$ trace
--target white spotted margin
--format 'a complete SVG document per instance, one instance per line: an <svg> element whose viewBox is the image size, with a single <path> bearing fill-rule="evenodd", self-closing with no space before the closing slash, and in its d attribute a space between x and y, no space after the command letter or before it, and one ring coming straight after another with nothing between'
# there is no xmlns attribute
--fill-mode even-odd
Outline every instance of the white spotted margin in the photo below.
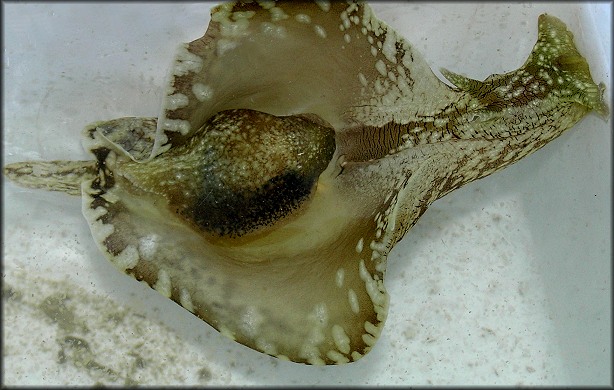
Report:
<svg viewBox="0 0 614 390"><path fill-rule="evenodd" d="M587 63L574 46L572 34L553 16L541 15L536 46L521 69L480 81L442 70L454 88L438 80L413 46L375 16L366 3L318 2L273 2L224 3L214 9L205 36L179 47L159 118L124 118L91 124L83 130L84 147L94 156L92 161L21 162L4 166L5 175L19 185L82 196L82 208L98 246L118 268L173 300L232 340L280 359L309 364L342 364L359 360L375 346L385 324L389 300L384 283L387 254L435 200L469 182L498 171L545 145L592 111L607 117L602 85L594 84Z"/></svg>

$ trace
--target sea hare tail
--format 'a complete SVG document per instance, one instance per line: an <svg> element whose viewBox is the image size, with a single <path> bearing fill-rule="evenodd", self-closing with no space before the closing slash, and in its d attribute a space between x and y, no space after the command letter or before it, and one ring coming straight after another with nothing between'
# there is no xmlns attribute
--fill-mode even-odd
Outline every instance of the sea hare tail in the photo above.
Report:
<svg viewBox="0 0 614 390"><path fill-rule="evenodd" d="M85 178L93 178L97 172L97 166L95 161L28 161L9 164L4 167L4 172L5 176L18 185L23 187L63 192L72 195L81 195L81 184Z"/></svg>
<svg viewBox="0 0 614 390"><path fill-rule="evenodd" d="M571 127L589 113L594 112L606 119L609 114L609 110L604 100L604 85L595 83L592 78L587 61L578 51L573 40L573 35L562 21L553 16L541 14L538 23L538 40L523 66L513 72L491 75L483 81L474 80L442 69L442 74L455 85L457 89L465 94L456 106L460 113L464 111L463 118L459 119L453 131L456 137L462 139L509 140L509 147L523 151L507 158L510 163L538 149Z"/></svg>
<svg viewBox="0 0 614 390"><path fill-rule="evenodd" d="M605 87L603 83L596 85L591 75L587 61L578 51L573 40L573 34L568 30L562 21L548 14L541 14L538 21L538 40L523 68L535 70L538 75L550 76L552 84L558 93L560 99L567 101L578 103L607 118L609 110L603 98L603 94Z"/></svg>
<svg viewBox="0 0 614 390"><path fill-rule="evenodd" d="M487 111L501 111L511 106L531 106L542 105L542 111L549 111L555 107L575 103L581 105L576 109L587 113L593 111L605 118L610 114L603 97L605 87L602 83L598 85L593 81L587 61L578 51L573 40L573 35L562 21L551 15L541 14L538 21L538 39L531 53L523 66L514 72L490 76L482 82L442 69L442 74L459 89L468 93L478 100L480 105Z"/></svg>

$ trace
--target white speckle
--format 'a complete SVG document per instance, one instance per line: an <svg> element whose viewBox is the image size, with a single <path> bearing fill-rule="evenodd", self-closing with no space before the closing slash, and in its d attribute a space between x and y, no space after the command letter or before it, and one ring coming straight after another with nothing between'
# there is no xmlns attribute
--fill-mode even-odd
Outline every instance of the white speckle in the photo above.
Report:
<svg viewBox="0 0 614 390"><path fill-rule="evenodd" d="M321 26L319 25L314 25L314 30L316 33L316 34L322 38L326 38L327 36L326 30Z"/></svg>
<svg viewBox="0 0 614 390"><path fill-rule="evenodd" d="M158 244L159 236L156 234L153 234L142 237L139 241L138 251L140 255L144 260L151 261L156 253L158 248Z"/></svg>
<svg viewBox="0 0 614 390"><path fill-rule="evenodd" d="M351 354L352 359L355 361L359 360L363 355L360 353L356 351L353 351Z"/></svg>
<svg viewBox="0 0 614 390"><path fill-rule="evenodd" d="M164 269L158 269L158 277L156 283L152 287L161 294L166 297L170 299L172 291L171 288L171 280L169 275Z"/></svg>
<svg viewBox="0 0 614 390"><path fill-rule="evenodd" d="M232 38L241 37L246 35L249 24L249 20L245 18L237 18L236 22L232 22L228 20L224 20L220 21L220 32L223 37L227 37ZM233 16L237 14L236 12Z"/></svg>
<svg viewBox="0 0 614 390"><path fill-rule="evenodd" d="M297 14L296 16L295 14L295 19L300 23L308 24L311 23L311 19L308 15L304 14Z"/></svg>
<svg viewBox="0 0 614 390"><path fill-rule="evenodd" d="M284 38L287 36L287 32L285 28L282 26L278 26L272 23L268 22L262 22L260 26L260 29L262 33L272 36L279 39Z"/></svg>
<svg viewBox="0 0 614 390"><path fill-rule="evenodd" d="M308 360L309 361L312 359L319 359L320 353L319 354L319 349L314 345L313 344L311 339L314 337L310 337L310 339L306 340L304 344L301 345L299 352L299 356Z"/></svg>
<svg viewBox="0 0 614 390"><path fill-rule="evenodd" d="M379 243L373 240L370 244L370 249L374 250L372 251L382 252L386 252L386 245L382 243ZM390 209L390 208L386 210L386 214L388 214ZM377 231L376 234L377 236Z"/></svg>
<svg viewBox="0 0 614 390"><path fill-rule="evenodd" d="M88 213L88 216L90 220L99 220L99 218L108 213L107 209L101 206L99 206L94 209L89 208L88 204L86 209ZM105 237L102 238L106 238L106 235ZM90 198L85 198L88 199Z"/></svg>
<svg viewBox="0 0 614 390"><path fill-rule="evenodd" d="M314 309L311 315L312 316L311 318L316 320L319 324L326 325L328 321L328 310L326 305L327 304L321 303L314 306Z"/></svg>
<svg viewBox="0 0 614 390"><path fill-rule="evenodd" d="M374 280L366 268L363 260L360 260L359 265L359 274L361 278L365 283L366 290L374 305L374 309L378 316L378 319L383 322L387 314L388 302L388 295L386 294L384 286L381 280Z"/></svg>
<svg viewBox="0 0 614 390"><path fill-rule="evenodd" d="M342 26L344 30L348 29L351 27L351 23L349 19L346 11L343 11L340 15L340 17L342 21Z"/></svg>
<svg viewBox="0 0 614 390"><path fill-rule="evenodd" d="M376 262L375 265L376 272L377 271L383 273L385 273L386 269L386 261L385 259L381 259L381 260Z"/></svg>
<svg viewBox="0 0 614 390"><path fill-rule="evenodd" d="M332 360L337 364L343 364L349 362L349 359L345 356L338 352L334 350L329 350L327 353L327 357Z"/></svg>
<svg viewBox="0 0 614 390"><path fill-rule="evenodd" d="M197 73L201 70L203 66L203 62L202 58L195 54L188 51L188 45L183 43L177 50L175 59L175 63L173 69L173 74L176 76L183 76L191 72Z"/></svg>
<svg viewBox="0 0 614 390"><path fill-rule="evenodd" d="M396 39L395 35L392 30L388 30L386 34L385 40L382 46L382 52L386 59L392 63L396 63L396 52L397 54L396 45Z"/></svg>
<svg viewBox="0 0 614 390"><path fill-rule="evenodd" d="M165 108L169 110L174 110L180 108L186 107L189 103L189 99L186 95L179 93L175 93L177 94L169 95L167 96L165 102Z"/></svg>
<svg viewBox="0 0 614 390"><path fill-rule="evenodd" d="M320 357L320 352L318 346L326 339L324 334L322 330L324 328L318 324L314 324L309 334L305 339L299 350L299 356L304 358L311 362L313 361L318 363L310 363L313 364L320 364L319 361L322 361L322 365L324 363Z"/></svg>
<svg viewBox="0 0 614 390"><path fill-rule="evenodd" d="M375 67L382 76L387 76L387 71L385 63L381 60L379 60L375 63Z"/></svg>
<svg viewBox="0 0 614 390"><path fill-rule="evenodd" d="M339 325L335 324L332 328L332 332L333 340L338 350L347 355L350 351L350 340L343 328Z"/></svg>
<svg viewBox="0 0 614 390"><path fill-rule="evenodd" d="M532 80L534 76L530 74L526 75L528 76L523 77L522 82L523 84L527 84Z"/></svg>
<svg viewBox="0 0 614 390"><path fill-rule="evenodd" d="M117 195L110 192L106 192L101 195L103 199L110 203L116 203L119 199L119 197ZM74 176L72 175L74 174L67 175L71 177Z"/></svg>
<svg viewBox="0 0 614 390"><path fill-rule="evenodd" d="M253 338L259 333L259 329L263 321L263 317L257 309L252 306L248 306L245 310L241 316L241 328L248 336Z"/></svg>
<svg viewBox="0 0 614 390"><path fill-rule="evenodd" d="M201 83L195 83L192 87L192 91L198 100L202 102L209 100L212 98L213 93L212 88L208 86Z"/></svg>
<svg viewBox="0 0 614 390"><path fill-rule="evenodd" d="M257 348L267 354L275 356L278 352L277 349L272 343L261 337L260 337L255 340L256 349ZM282 356L284 355L279 355Z"/></svg>
<svg viewBox="0 0 614 390"><path fill-rule="evenodd" d="M514 96L512 97L517 97L521 95L523 92L524 94L524 87L519 87L519 88L514 91L513 91L512 95Z"/></svg>
<svg viewBox="0 0 614 390"><path fill-rule="evenodd" d="M258 3L263 9L267 10L272 8L275 7L275 3L276 4L274 0L262 0L258 1Z"/></svg>
<svg viewBox="0 0 614 390"><path fill-rule="evenodd" d="M360 254L363 251L364 239L361 237L357 243L356 248L355 247L356 252Z"/></svg>
<svg viewBox="0 0 614 390"><path fill-rule="evenodd" d="M386 91L386 89L382 82L383 81L379 78L375 81L374 88L375 92L380 95L384 95Z"/></svg>
<svg viewBox="0 0 614 390"><path fill-rule="evenodd" d="M309 328L309 332L303 340L298 353L300 357L305 359L312 364L324 364L324 362L321 358L321 353L319 347L326 339L324 331L327 327L329 317L327 307L325 303L320 303L313 306L313 310L307 316L305 325Z"/></svg>
<svg viewBox="0 0 614 390"><path fill-rule="evenodd" d="M351 42L351 38L349 34L344 34L344 39L346 43L350 43Z"/></svg>
<svg viewBox="0 0 614 390"><path fill-rule="evenodd" d="M180 119L164 119L158 124L162 130L179 132L185 136L190 130L190 125L189 121Z"/></svg>
<svg viewBox="0 0 614 390"><path fill-rule="evenodd" d="M443 118L436 118L433 123L435 127L440 128L444 126L448 123L449 119L445 117Z"/></svg>
<svg viewBox="0 0 614 390"><path fill-rule="evenodd" d="M380 329L375 325L368 321L365 321L364 325L364 329L369 333L375 337L378 337L380 334Z"/></svg>
<svg viewBox="0 0 614 390"><path fill-rule="evenodd" d="M336 276L336 284L340 289L343 285L344 281L345 271L343 268L339 268L337 271Z"/></svg>
<svg viewBox="0 0 614 390"><path fill-rule="evenodd" d="M260 26L260 29L262 33L267 34L273 34L274 31L276 27L273 23L267 22L262 22Z"/></svg>
<svg viewBox="0 0 614 390"><path fill-rule="evenodd" d="M88 218L89 221L95 221L91 223L91 231L93 236L95 240L103 246L105 246L104 241L105 243L106 238L110 236L116 230L112 224L105 224L98 220ZM83 207L84 213L97 214L89 208L88 204L84 209ZM99 210L104 210L105 214L107 211L103 207L99 207L95 210L101 211ZM84 199L88 199L85 196Z"/></svg>
<svg viewBox="0 0 614 390"><path fill-rule="evenodd" d="M366 78L363 73L359 73L358 76L360 82L363 87L367 87L368 83Z"/></svg>
<svg viewBox="0 0 614 390"><path fill-rule="evenodd" d="M368 346L374 346L377 340L376 338L369 334L363 334L362 337L363 342Z"/></svg>
<svg viewBox="0 0 614 390"><path fill-rule="evenodd" d="M397 81L396 74L395 76L394 72L390 71L388 73L388 78L389 78L391 82L396 83Z"/></svg>
<svg viewBox="0 0 614 390"><path fill-rule="evenodd" d="M378 52L377 48L375 46L371 46L370 51L371 49L371 54L375 57L377 56Z"/></svg>
<svg viewBox="0 0 614 390"><path fill-rule="evenodd" d="M113 262L120 270L125 271L134 268L138 263L139 257L138 250L132 245L128 245L123 251L113 258Z"/></svg>
<svg viewBox="0 0 614 390"><path fill-rule="evenodd" d="M277 7L273 7L269 9L269 11L271 15L271 22L275 22L286 19L289 17L281 8Z"/></svg>
<svg viewBox="0 0 614 390"><path fill-rule="evenodd" d="M354 290L350 288L348 291L348 301L351 309L353 313L358 314L360 310L358 299L356 294Z"/></svg>
<svg viewBox="0 0 614 390"><path fill-rule="evenodd" d="M191 312L194 313L194 307L192 302L190 293L184 288L183 287L180 291L180 296L179 300L181 305L186 309Z"/></svg>
<svg viewBox="0 0 614 390"><path fill-rule="evenodd" d="M309 363L310 364L316 366L321 366L325 365L325 361L322 359L318 357L311 357L307 359Z"/></svg>
<svg viewBox="0 0 614 390"><path fill-rule="evenodd" d="M229 39L224 39L222 38L217 40L217 56L221 56L228 51L233 49L237 47L238 43L234 41Z"/></svg>
<svg viewBox="0 0 614 390"><path fill-rule="evenodd" d="M238 21L240 19L250 19L257 13L254 11L234 11L236 12L232 13L232 17L233 19Z"/></svg>
<svg viewBox="0 0 614 390"><path fill-rule="evenodd" d="M330 5L331 7L330 1L318 0L316 0L316 4L320 7L322 11L327 12L330 10Z"/></svg>

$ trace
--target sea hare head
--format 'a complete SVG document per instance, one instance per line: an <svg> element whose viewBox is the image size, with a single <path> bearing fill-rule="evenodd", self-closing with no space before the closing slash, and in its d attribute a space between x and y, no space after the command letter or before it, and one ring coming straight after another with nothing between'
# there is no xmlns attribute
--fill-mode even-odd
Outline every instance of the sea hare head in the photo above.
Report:
<svg viewBox="0 0 614 390"><path fill-rule="evenodd" d="M84 144L96 160L85 162L18 163L5 167L5 174L24 185L83 195L83 211L99 247L117 267L169 297L231 339L278 358L311 364L337 364L358 360L374 346L385 321L389 304L384 285L387 254L435 200L468 182L491 174L540 148L591 111L606 113L602 87L596 85L563 23L548 15L540 16L538 42L524 65L519 70L480 81L443 71L455 87L441 83L411 45L375 16L366 4L331 2L248 3L222 4L214 10L205 36L180 47L172 69L162 112L158 118L124 118L91 124L84 131Z"/></svg>

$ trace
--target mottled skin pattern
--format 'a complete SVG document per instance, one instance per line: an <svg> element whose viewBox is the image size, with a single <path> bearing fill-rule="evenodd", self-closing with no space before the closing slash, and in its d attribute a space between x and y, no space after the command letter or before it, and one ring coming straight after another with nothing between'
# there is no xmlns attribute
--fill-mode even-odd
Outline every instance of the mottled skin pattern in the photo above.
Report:
<svg viewBox="0 0 614 390"><path fill-rule="evenodd" d="M542 147L592 111L607 117L602 88L593 82L587 63L574 46L572 34L553 16L541 15L537 43L521 69L479 81L442 70L454 88L439 80L409 43L373 15L367 4L326 3L225 4L216 8L205 36L181 47L172 68L169 89L159 118L124 118L91 124L83 132L85 148L95 157L92 161L23 162L5 166L5 175L20 185L83 196L83 211L99 247L118 268L169 297L231 339L278 358L309 364L339 364L358 360L374 346L387 316L388 298L384 286L387 254L432 202L459 187L501 169Z"/></svg>

